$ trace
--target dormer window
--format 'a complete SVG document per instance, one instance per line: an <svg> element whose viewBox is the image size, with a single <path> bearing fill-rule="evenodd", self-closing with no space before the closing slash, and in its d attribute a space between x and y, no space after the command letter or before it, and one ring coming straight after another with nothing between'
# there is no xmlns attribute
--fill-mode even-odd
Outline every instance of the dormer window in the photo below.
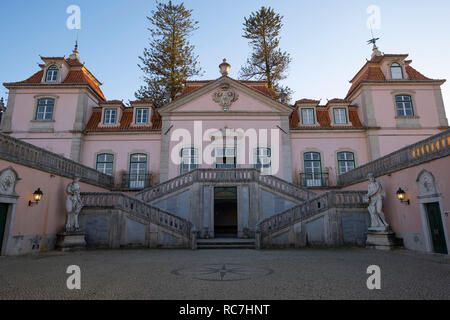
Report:
<svg viewBox="0 0 450 320"><path fill-rule="evenodd" d="M117 109L113 108L108 108L104 110L104 114L103 123L105 125L112 125L116 124L117 116Z"/></svg>
<svg viewBox="0 0 450 320"><path fill-rule="evenodd" d="M397 63L392 63L390 68L391 72L391 78L394 80L399 80L403 79L403 71L401 65Z"/></svg>
<svg viewBox="0 0 450 320"><path fill-rule="evenodd" d="M334 124L348 124L347 109L345 108L333 108L334 120Z"/></svg>
<svg viewBox="0 0 450 320"><path fill-rule="evenodd" d="M147 108L136 108L135 120L135 124L148 124L149 118L149 109Z"/></svg>
<svg viewBox="0 0 450 320"><path fill-rule="evenodd" d="M56 82L57 80L58 72L59 70L57 66L55 65L51 65L47 70L45 81L48 82Z"/></svg>
<svg viewBox="0 0 450 320"><path fill-rule="evenodd" d="M302 108L301 111L301 117L302 125L314 125L315 123L315 121L314 108Z"/></svg>

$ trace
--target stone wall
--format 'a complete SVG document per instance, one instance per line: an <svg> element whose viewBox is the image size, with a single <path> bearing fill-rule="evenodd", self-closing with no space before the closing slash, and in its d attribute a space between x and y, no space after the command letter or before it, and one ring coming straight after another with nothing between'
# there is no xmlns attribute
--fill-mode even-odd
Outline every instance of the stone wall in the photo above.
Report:
<svg viewBox="0 0 450 320"><path fill-rule="evenodd" d="M449 191L450 172L448 168L450 161L450 129L412 145L360 167L341 176L340 180L344 190L367 190L367 174L373 172L385 190L386 194L383 209L387 220L397 237L403 240L404 247L408 249L418 251L433 252L433 248L426 209L427 203L438 203L441 211L441 217L447 245L450 249L450 238L449 234L450 226L450 195ZM410 203L398 201L396 192L401 187L406 193L406 199Z"/></svg>
<svg viewBox="0 0 450 320"><path fill-rule="evenodd" d="M66 212L65 207L66 195L65 191L67 184L73 180L23 165L0 159L0 173L12 170L17 174L17 179L15 187L15 195L5 195L0 188L0 203L7 203L9 207L7 218L7 227L5 231L3 244L2 255L16 255L53 250L55 245L56 238L56 234L64 230L66 221ZM109 190L83 182L80 183L82 191L99 192L104 192ZM35 205L29 206L29 201L33 201L33 192L39 188L43 193L42 201Z"/></svg>
<svg viewBox="0 0 450 320"><path fill-rule="evenodd" d="M363 209L341 209L331 208L319 214L300 222L293 224L274 233L262 238L262 247L267 248L272 248L276 247L280 248L293 247L297 248L308 247L329 247L352 246L365 246L366 235L370 220L367 210Z"/></svg>
<svg viewBox="0 0 450 320"><path fill-rule="evenodd" d="M80 214L80 226L86 234L86 239L88 247L99 248L119 248L136 247L159 248L187 248L191 245L190 240L192 224L186 220L181 218L134 198L121 193L82 193L82 199L85 206Z"/></svg>
<svg viewBox="0 0 450 320"><path fill-rule="evenodd" d="M131 217L125 212L121 210L107 209L84 209L80 216L80 225L86 234L86 238L87 246L91 248L110 248L114 249L123 248L189 248L190 244L189 239L177 233L153 223L135 217Z"/></svg>
<svg viewBox="0 0 450 320"><path fill-rule="evenodd" d="M366 204L363 198L365 192L357 191L332 191L317 196L274 216L261 221L258 225L257 242L259 247L295 247L318 246L340 246L353 245L360 246L365 244L366 234L369 224L369 218Z"/></svg>

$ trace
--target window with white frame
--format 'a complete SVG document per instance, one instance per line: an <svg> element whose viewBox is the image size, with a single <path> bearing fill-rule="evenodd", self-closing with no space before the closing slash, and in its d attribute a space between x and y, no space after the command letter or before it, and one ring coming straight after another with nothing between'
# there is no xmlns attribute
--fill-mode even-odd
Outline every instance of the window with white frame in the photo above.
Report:
<svg viewBox="0 0 450 320"><path fill-rule="evenodd" d="M216 164L216 168L223 169L231 169L236 168L236 149L234 148L216 148L215 151Z"/></svg>
<svg viewBox="0 0 450 320"><path fill-rule="evenodd" d="M322 174L321 157L320 153L316 152L308 152L304 154L304 182L304 186L309 187L318 187L322 186Z"/></svg>
<svg viewBox="0 0 450 320"><path fill-rule="evenodd" d="M338 166L338 170L339 174L343 174L354 169L355 169L355 158L353 153L351 152L340 152L337 154Z"/></svg>
<svg viewBox="0 0 450 320"><path fill-rule="evenodd" d="M117 109L113 108L108 108L104 110L104 113L103 124L108 125L116 124L117 116Z"/></svg>
<svg viewBox="0 0 450 320"><path fill-rule="evenodd" d="M269 175L271 174L271 149L267 147L259 147L255 149L254 150L254 168L260 171L262 173L260 174Z"/></svg>
<svg viewBox="0 0 450 320"><path fill-rule="evenodd" d="M149 119L149 109L147 108L136 108L135 120L135 124L147 124Z"/></svg>
<svg viewBox="0 0 450 320"><path fill-rule="evenodd" d="M193 147L188 147L190 148L183 148L180 152L181 159L180 170L180 174L183 174L191 171L197 169L199 165L198 162L199 162L198 155L198 149Z"/></svg>
<svg viewBox="0 0 450 320"><path fill-rule="evenodd" d="M138 189L146 187L147 175L147 154L132 154L130 157L130 163L129 184L129 188Z"/></svg>
<svg viewBox="0 0 450 320"><path fill-rule="evenodd" d="M49 67L48 67L45 80L47 82L56 82L57 80L58 72L59 70L57 66L53 65Z"/></svg>
<svg viewBox="0 0 450 320"><path fill-rule="evenodd" d="M334 119L334 123L337 124L348 124L347 111L347 109L345 108L335 108L333 109Z"/></svg>
<svg viewBox="0 0 450 320"><path fill-rule="evenodd" d="M314 125L315 123L315 121L314 108L302 108L301 111L302 124L305 125Z"/></svg>
<svg viewBox="0 0 450 320"><path fill-rule="evenodd" d="M414 113L412 100L411 96L405 95L399 95L395 97L397 110L397 116L402 117L410 117L414 116Z"/></svg>
<svg viewBox="0 0 450 320"><path fill-rule="evenodd" d="M392 63L390 68L391 72L391 78L395 80L399 80L403 79L403 71L401 65L397 63Z"/></svg>
<svg viewBox="0 0 450 320"><path fill-rule="evenodd" d="M105 153L103 154L99 154L97 155L96 164L96 169L101 172L108 175L113 175L113 171L114 155Z"/></svg>
<svg viewBox="0 0 450 320"><path fill-rule="evenodd" d="M48 121L53 120L53 115L55 103L55 99L45 98L43 99L39 99L37 103L37 106L35 120L44 121Z"/></svg>

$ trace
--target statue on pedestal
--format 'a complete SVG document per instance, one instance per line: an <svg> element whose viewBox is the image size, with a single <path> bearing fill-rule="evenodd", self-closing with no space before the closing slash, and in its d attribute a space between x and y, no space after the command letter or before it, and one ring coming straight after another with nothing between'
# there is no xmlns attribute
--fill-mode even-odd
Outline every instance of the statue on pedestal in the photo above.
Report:
<svg viewBox="0 0 450 320"><path fill-rule="evenodd" d="M78 217L80 212L83 207L83 205L80 194L79 176L75 176L72 182L67 185L66 190L67 195L66 205L67 217L66 232L78 232L80 228L78 221Z"/></svg>
<svg viewBox="0 0 450 320"><path fill-rule="evenodd" d="M382 210L383 205L383 201L386 195L384 190L381 184L376 181L372 173L369 173L368 178L369 179L368 192L364 199L369 203L368 209L370 215L371 223L369 231L388 231L389 225L386 221L385 216Z"/></svg>

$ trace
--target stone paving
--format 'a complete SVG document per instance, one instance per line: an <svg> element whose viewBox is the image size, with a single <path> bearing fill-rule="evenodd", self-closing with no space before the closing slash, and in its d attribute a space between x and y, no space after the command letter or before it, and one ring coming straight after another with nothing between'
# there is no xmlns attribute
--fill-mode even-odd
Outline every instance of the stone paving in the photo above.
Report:
<svg viewBox="0 0 450 320"><path fill-rule="evenodd" d="M399 250L392 252L382 252L363 249L305 249L301 250L157 250L97 250L73 253L52 252L43 254L18 257L0 257L0 299L223 299L227 300L238 299L450 299L450 257ZM81 290L69 291L66 286L67 277L66 270L69 265L78 265L81 269ZM378 265L381 269L381 290L368 290L366 284L369 275L365 272L370 265Z"/></svg>

